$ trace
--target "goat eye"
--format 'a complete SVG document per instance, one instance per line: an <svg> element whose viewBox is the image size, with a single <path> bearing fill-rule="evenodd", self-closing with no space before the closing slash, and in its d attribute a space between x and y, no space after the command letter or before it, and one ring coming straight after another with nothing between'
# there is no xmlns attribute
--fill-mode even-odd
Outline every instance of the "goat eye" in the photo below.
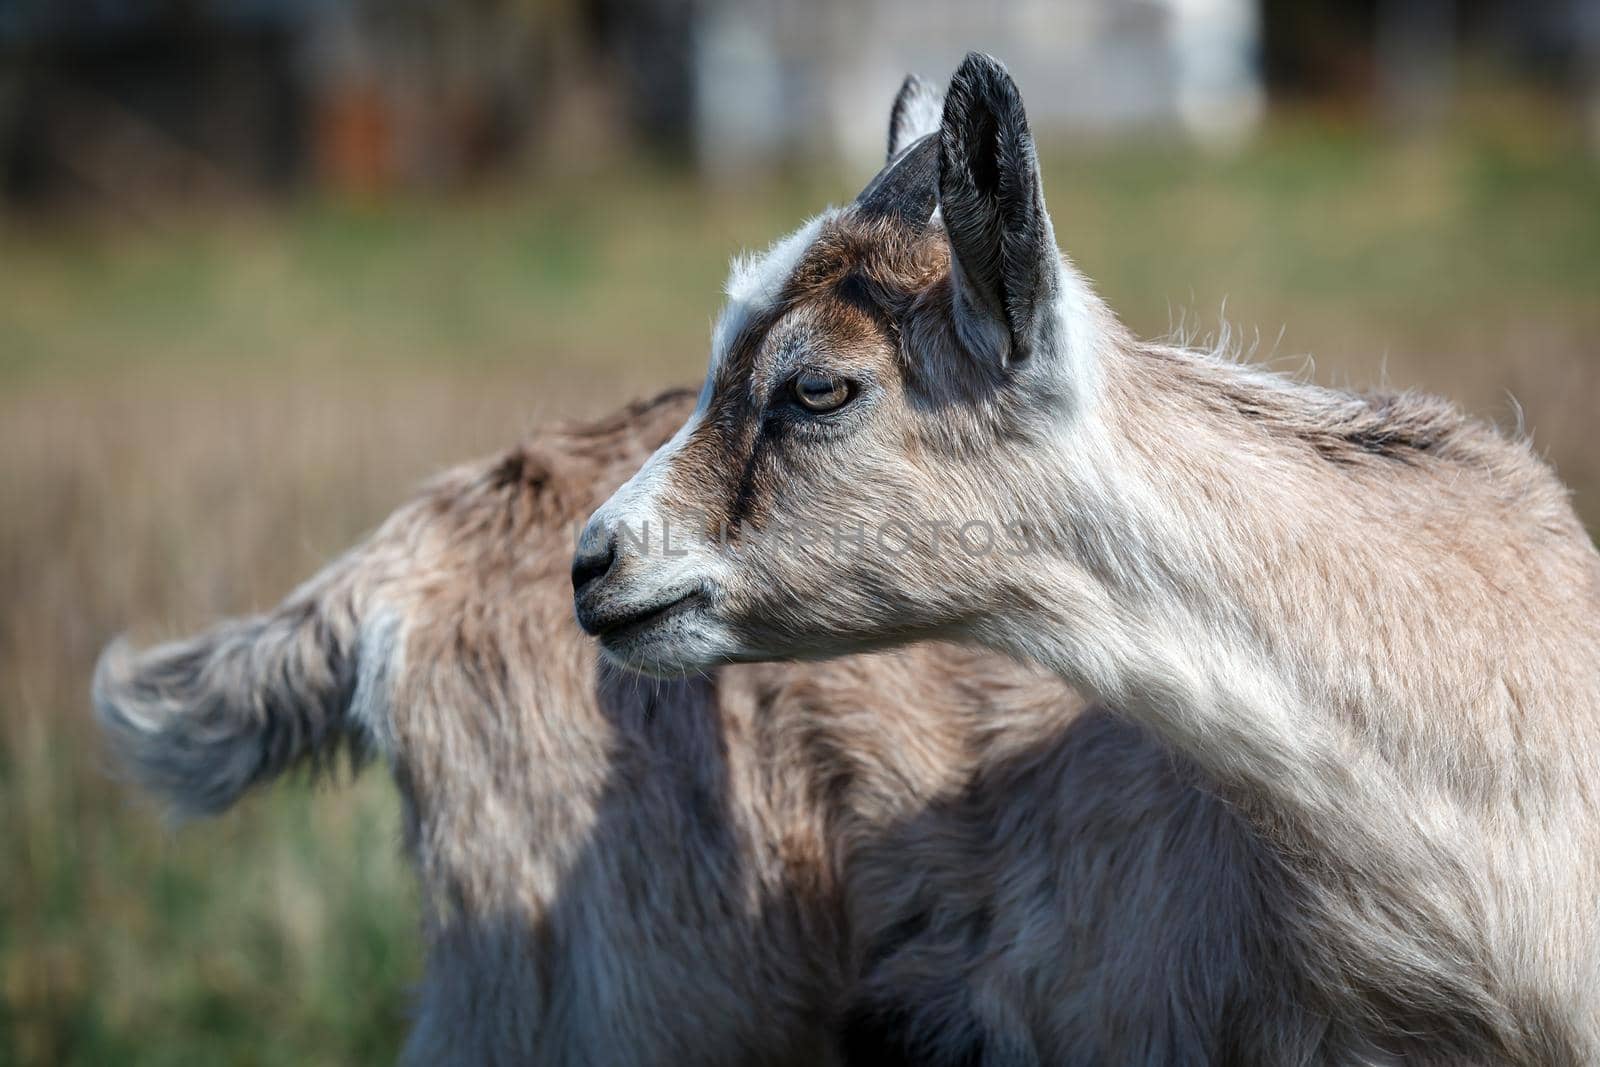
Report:
<svg viewBox="0 0 1600 1067"><path fill-rule="evenodd" d="M852 396L852 385L847 379L811 374L803 374L794 380L792 389L796 401L806 410L816 413L826 413L842 407Z"/></svg>

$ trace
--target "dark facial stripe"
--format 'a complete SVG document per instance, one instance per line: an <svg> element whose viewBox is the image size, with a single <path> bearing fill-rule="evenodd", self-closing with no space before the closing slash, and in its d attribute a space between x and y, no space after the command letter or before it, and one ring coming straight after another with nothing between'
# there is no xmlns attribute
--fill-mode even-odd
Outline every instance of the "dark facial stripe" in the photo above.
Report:
<svg viewBox="0 0 1600 1067"><path fill-rule="evenodd" d="M760 466L770 448L770 437L765 431L759 431L755 434L749 453L727 509L727 520L730 530L738 530L753 521L760 521L756 509L763 502L757 490L757 477Z"/></svg>

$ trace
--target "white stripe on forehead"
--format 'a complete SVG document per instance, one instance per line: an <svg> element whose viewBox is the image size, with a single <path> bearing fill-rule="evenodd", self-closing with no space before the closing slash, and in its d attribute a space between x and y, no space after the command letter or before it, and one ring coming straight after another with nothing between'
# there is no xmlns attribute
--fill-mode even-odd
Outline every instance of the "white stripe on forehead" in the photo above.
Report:
<svg viewBox="0 0 1600 1067"><path fill-rule="evenodd" d="M831 209L815 217L759 255L741 255L734 258L725 289L727 301L714 329L709 374L713 374L749 318L771 307L776 301L786 282L827 221L838 212Z"/></svg>
<svg viewBox="0 0 1600 1067"><path fill-rule="evenodd" d="M725 289L728 299L714 329L710 365L693 412L676 434L656 451L624 486L601 508L627 515L651 508L664 483L666 468L701 424L710 403L716 369L747 320L775 303L790 275L834 211L827 211L812 219L759 255L736 256Z"/></svg>

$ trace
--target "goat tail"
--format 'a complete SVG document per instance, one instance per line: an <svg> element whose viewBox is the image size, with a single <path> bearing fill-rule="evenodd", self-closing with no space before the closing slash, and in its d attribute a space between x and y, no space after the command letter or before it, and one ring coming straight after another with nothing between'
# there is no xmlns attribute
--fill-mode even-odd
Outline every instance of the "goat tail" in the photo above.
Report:
<svg viewBox="0 0 1600 1067"><path fill-rule="evenodd" d="M323 770L343 751L358 765L378 730L368 705L394 651L394 627L374 627L364 619L356 553L327 569L267 614L226 621L197 636L136 652L119 638L100 655L91 689L96 714L116 760L132 778L185 817L217 814L234 804L246 790L302 763Z"/></svg>

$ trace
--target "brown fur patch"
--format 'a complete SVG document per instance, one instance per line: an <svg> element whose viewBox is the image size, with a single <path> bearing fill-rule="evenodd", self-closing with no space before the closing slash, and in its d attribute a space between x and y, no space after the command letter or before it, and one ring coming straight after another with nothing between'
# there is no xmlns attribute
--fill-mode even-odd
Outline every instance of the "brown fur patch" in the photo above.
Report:
<svg viewBox="0 0 1600 1067"><path fill-rule="evenodd" d="M673 471L678 475L662 499L668 506L705 516L705 536L719 537L765 520L770 499L779 483L766 464L772 444L762 420L766 396L750 396L749 382L760 379L760 363L775 356L768 348L772 332L778 324L802 316L807 324L807 347L822 353L898 352L902 322L920 293L949 270L948 248L941 239L892 220L859 218L847 212L828 222L792 271L773 306L759 311L745 323L718 365L711 404L702 423L685 443ZM739 471L732 480L702 477L702 472Z"/></svg>

